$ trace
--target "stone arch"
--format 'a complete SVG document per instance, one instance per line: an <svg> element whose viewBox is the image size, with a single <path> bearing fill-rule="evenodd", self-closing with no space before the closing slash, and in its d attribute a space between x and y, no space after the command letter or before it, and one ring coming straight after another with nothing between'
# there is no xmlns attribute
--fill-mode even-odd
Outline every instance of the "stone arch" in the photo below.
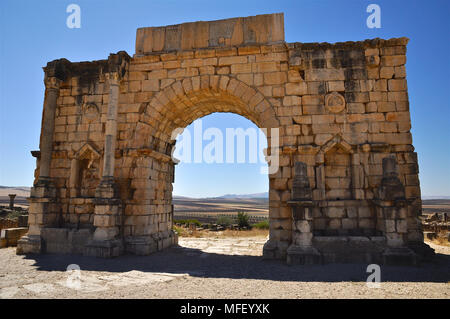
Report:
<svg viewBox="0 0 450 319"><path fill-rule="evenodd" d="M65 59L50 61L44 69L45 94L38 166L38 177L30 194L29 235L19 242L18 252L59 252L78 245L88 256L119 256L124 250L144 255L176 243L176 236L171 227L173 208L171 201L174 164L170 155L173 145L172 130L185 127L195 119L214 112L232 112L244 116L261 128L280 127L282 152L267 143L280 157L278 172L270 176L270 239L264 247L264 257L269 258L287 258L289 263L306 263L324 261L346 261L349 256L361 262L361 252L367 262L406 260L414 263L418 256L426 254L418 218L420 211L420 186L418 176L417 156L412 145L406 78L404 69L407 38L339 43L284 43L283 14L276 14L234 19L137 29L136 52L132 58L124 51L109 55L108 59L73 63ZM341 153L351 182L352 198L343 200L325 196L325 164L336 165L340 157L326 158ZM80 160L85 168L91 168L95 147L102 177L93 197L66 196L80 175ZM71 226L77 223L92 225L96 230L87 244L77 242L78 233L68 233L69 229L58 229L62 213ZM395 77L386 84L380 71L387 66L395 66ZM357 236L343 240L330 240L329 236ZM377 237L382 234L384 238L361 240L360 235ZM309 196L297 196L299 187ZM83 146L74 159L74 152L89 141L90 145ZM91 176L87 180L88 184L97 180ZM340 184L328 188L340 190ZM79 233L87 241L89 234Z"/></svg>
<svg viewBox="0 0 450 319"><path fill-rule="evenodd" d="M162 246L171 244L173 215L172 194L175 170L175 166L171 156L176 141L172 133L177 128L185 128L195 120L215 112L231 112L245 117L261 129L269 129L265 132L268 139L268 147L270 147L271 128L279 128L279 123L274 108L264 95L254 88L229 76L206 75L177 80L154 95L148 102L141 105L139 119L135 126L128 144L128 151L124 154L123 161L131 163L130 198L124 202L124 224L123 229L127 244L127 250L139 254L148 252L154 248L139 242L149 235L158 233L161 238L157 240Z"/></svg>
<svg viewBox="0 0 450 319"><path fill-rule="evenodd" d="M238 114L254 122L258 127L267 129L267 137L270 137L270 128L278 128L280 125L273 106L258 90L232 77L224 75L204 75L178 80L166 87L156 94L152 98L142 109L139 120L135 128L131 144L133 148L146 147L170 156L171 146L171 132L176 128L183 128L199 118L215 112L229 112Z"/></svg>

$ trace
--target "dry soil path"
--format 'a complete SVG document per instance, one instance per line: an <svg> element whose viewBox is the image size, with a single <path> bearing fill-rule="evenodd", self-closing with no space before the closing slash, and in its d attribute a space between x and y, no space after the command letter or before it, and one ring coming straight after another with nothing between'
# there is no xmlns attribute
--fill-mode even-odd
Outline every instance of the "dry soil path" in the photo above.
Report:
<svg viewBox="0 0 450 319"><path fill-rule="evenodd" d="M124 256L108 260L81 256L53 255L16 256L14 248L0 249L0 298L445 298L450 299L450 248L432 245L439 253L434 263L430 263L417 267L381 267L381 284L379 288L369 288L366 283L367 274L365 264L342 264L314 266L288 266L280 261L265 261L260 257L266 237L252 237L250 238L180 238L179 246L148 256ZM65 271L70 264L79 266L80 270Z"/></svg>

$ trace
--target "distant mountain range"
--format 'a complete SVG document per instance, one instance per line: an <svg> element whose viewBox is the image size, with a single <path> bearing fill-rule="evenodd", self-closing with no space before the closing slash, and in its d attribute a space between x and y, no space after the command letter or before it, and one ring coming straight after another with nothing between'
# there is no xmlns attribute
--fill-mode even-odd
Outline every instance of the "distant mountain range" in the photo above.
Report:
<svg viewBox="0 0 450 319"><path fill-rule="evenodd" d="M0 186L0 196L8 196L8 194L16 194L19 198L20 196L24 197L28 197L30 193L30 187L21 186L13 187L4 186Z"/></svg>
<svg viewBox="0 0 450 319"><path fill-rule="evenodd" d="M264 198L268 198L268 192L260 192L262 193L238 194L226 194L221 196L211 197L206 197L203 199L241 199ZM0 196L7 196L8 193L15 193L19 196L29 196L30 187L20 186L13 187L5 186L0 186ZM446 199L450 200L450 196L422 196L422 200ZM185 196L173 196L174 198L179 199L188 199L191 197Z"/></svg>
<svg viewBox="0 0 450 319"><path fill-rule="evenodd" d="M422 196L422 200L426 200L439 199L450 199L450 196Z"/></svg>
<svg viewBox="0 0 450 319"><path fill-rule="evenodd" d="M227 194L220 196L216 197L212 197L215 198L229 199L242 198L246 199L257 198L268 198L268 192L263 192L261 193L243 194Z"/></svg>
<svg viewBox="0 0 450 319"><path fill-rule="evenodd" d="M242 194L227 194L220 196L213 197L195 198L196 199L260 199L258 198L268 199L268 192L262 192L262 193ZM174 195L173 198L182 200L183 199L195 199L191 197Z"/></svg>

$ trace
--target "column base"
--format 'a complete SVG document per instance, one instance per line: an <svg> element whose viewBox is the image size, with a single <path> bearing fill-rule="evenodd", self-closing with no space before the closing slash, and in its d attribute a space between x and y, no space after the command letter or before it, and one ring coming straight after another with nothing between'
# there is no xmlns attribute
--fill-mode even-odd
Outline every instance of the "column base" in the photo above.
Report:
<svg viewBox="0 0 450 319"><path fill-rule="evenodd" d="M115 182L114 177L110 176L103 176L95 192L95 197L98 199L118 199L119 197L119 191L118 186Z"/></svg>
<svg viewBox="0 0 450 319"><path fill-rule="evenodd" d="M125 251L132 254L137 255L149 255L157 251L158 247L157 243L152 237L148 236L141 236L137 237L129 237L125 238Z"/></svg>
<svg viewBox="0 0 450 319"><path fill-rule="evenodd" d="M155 234L151 236L129 236L125 238L125 251L132 254L137 255L149 255L153 253L170 247L178 244L178 235L172 231L167 232L169 233L161 234Z"/></svg>
<svg viewBox="0 0 450 319"><path fill-rule="evenodd" d="M171 230L166 233L166 231L162 237L158 237L157 242L158 251L168 248L173 245L177 245L178 243L178 235L172 230Z"/></svg>
<svg viewBox="0 0 450 319"><path fill-rule="evenodd" d="M270 239L264 244L263 249L263 259L274 259L281 260L286 258L286 252L289 245L289 243L288 242L272 240Z"/></svg>
<svg viewBox="0 0 450 319"><path fill-rule="evenodd" d="M50 177L48 177L40 176L37 181L33 186L30 191L30 198L55 198L56 196L56 189Z"/></svg>
<svg viewBox="0 0 450 319"><path fill-rule="evenodd" d="M313 247L304 247L296 245L291 245L287 251L287 265L305 265L322 264L322 255L318 250Z"/></svg>
<svg viewBox="0 0 450 319"><path fill-rule="evenodd" d="M84 251L83 255L88 256L98 257L105 258L117 257L123 254L124 248L123 250L123 245L122 240L115 239L113 240L101 240L103 241L94 240L89 243L84 247Z"/></svg>
<svg viewBox="0 0 450 319"><path fill-rule="evenodd" d="M43 241L41 236L39 235L26 235L17 241L16 255L33 254L39 254L43 253Z"/></svg>
<svg viewBox="0 0 450 319"><path fill-rule="evenodd" d="M382 254L383 264L388 265L417 265L417 256L415 252L408 247L404 247L394 248L390 247L385 249Z"/></svg>

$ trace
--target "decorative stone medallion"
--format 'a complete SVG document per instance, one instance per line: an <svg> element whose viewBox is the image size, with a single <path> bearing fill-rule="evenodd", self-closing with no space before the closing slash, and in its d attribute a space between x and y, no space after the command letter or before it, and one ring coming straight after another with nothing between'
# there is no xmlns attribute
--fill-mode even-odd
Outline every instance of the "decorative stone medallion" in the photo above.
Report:
<svg viewBox="0 0 450 319"><path fill-rule="evenodd" d="M97 106L93 103L87 103L84 107L84 115L88 122L92 122L92 121L96 120L99 114L99 110Z"/></svg>
<svg viewBox="0 0 450 319"><path fill-rule="evenodd" d="M334 113L338 113L344 110L345 106L345 101L344 97L340 94L336 92L331 92L333 93L328 94L325 99L325 104L328 111Z"/></svg>

